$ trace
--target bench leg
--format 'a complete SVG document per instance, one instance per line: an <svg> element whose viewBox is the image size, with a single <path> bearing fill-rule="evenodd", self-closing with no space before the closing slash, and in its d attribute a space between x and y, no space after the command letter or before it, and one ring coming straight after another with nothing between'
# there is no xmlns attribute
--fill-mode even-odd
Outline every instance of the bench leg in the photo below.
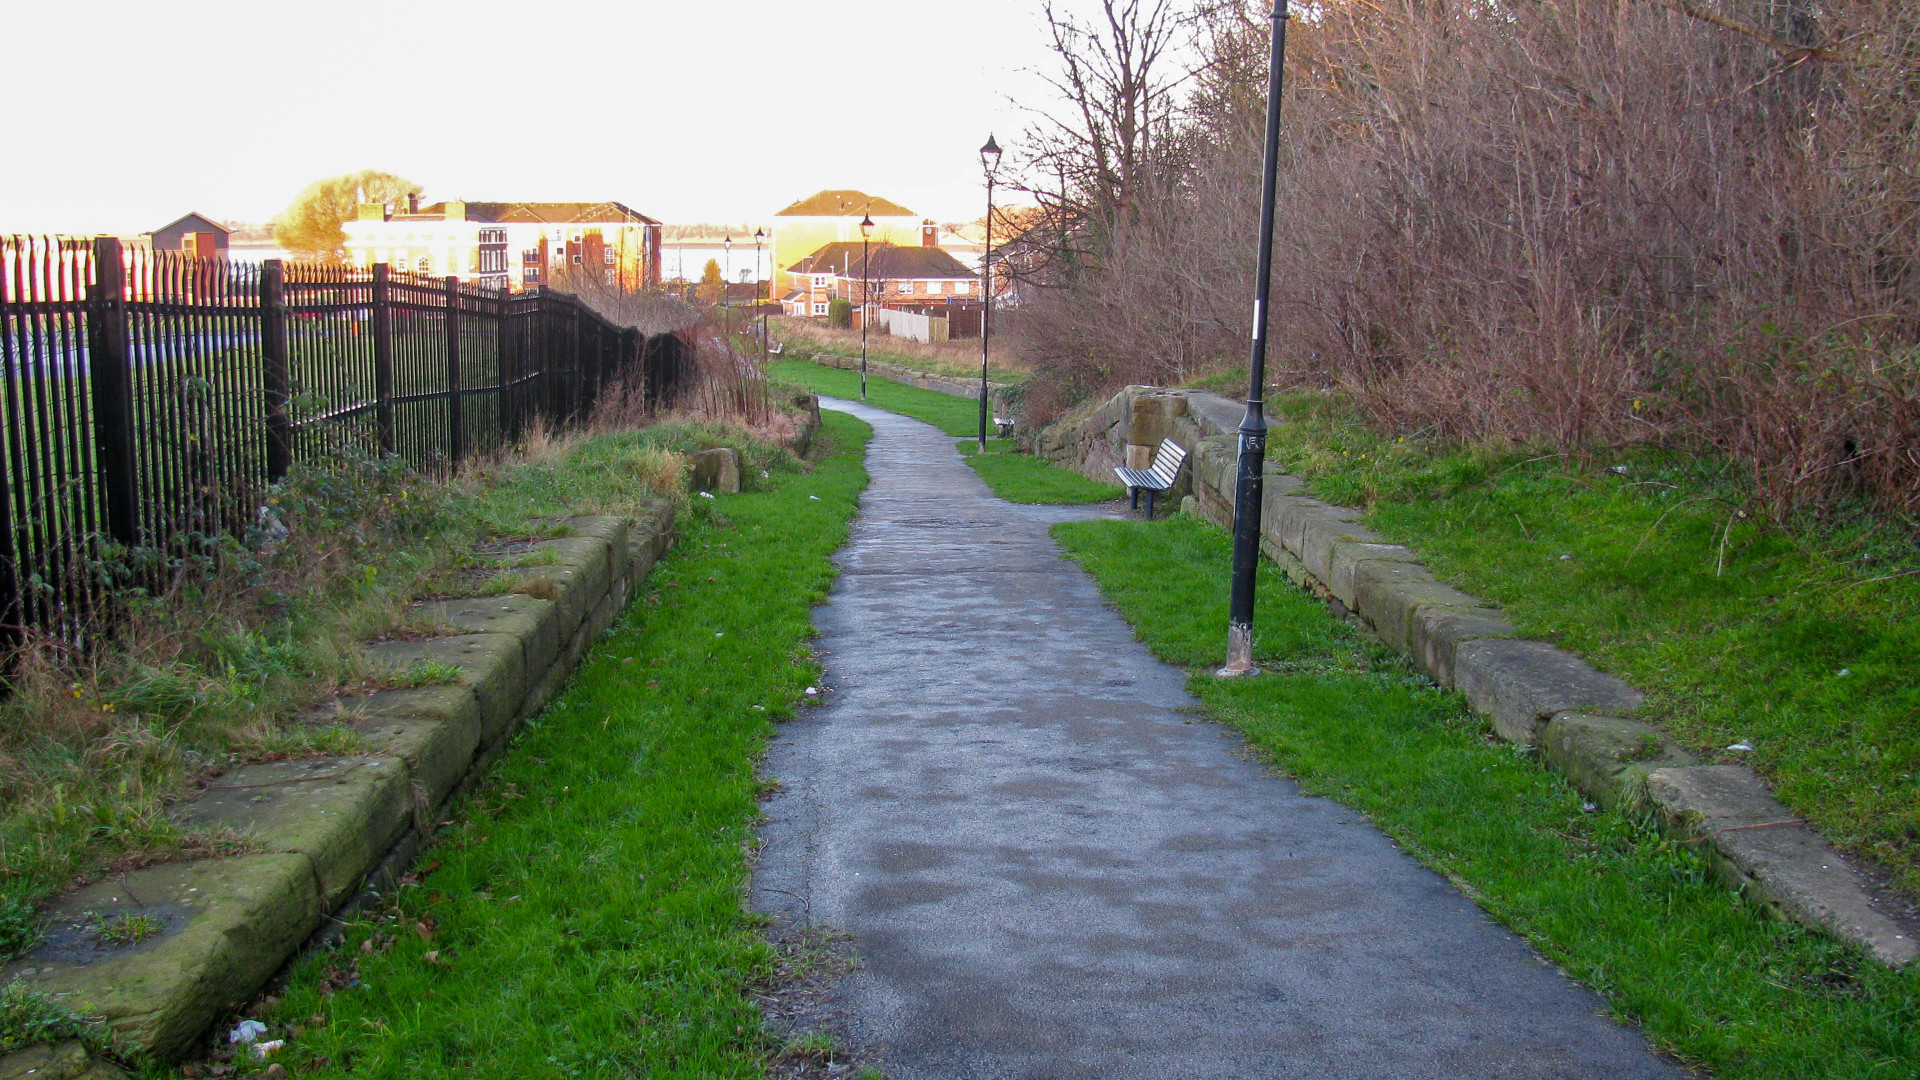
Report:
<svg viewBox="0 0 1920 1080"><path fill-rule="evenodd" d="M1139 489L1130 486L1129 491L1130 501L1129 510L1138 510L1138 501Z"/></svg>
<svg viewBox="0 0 1920 1080"><path fill-rule="evenodd" d="M1153 489L1149 489L1147 495L1147 505L1146 516L1147 520L1151 521L1154 515L1155 499L1156 493Z"/></svg>

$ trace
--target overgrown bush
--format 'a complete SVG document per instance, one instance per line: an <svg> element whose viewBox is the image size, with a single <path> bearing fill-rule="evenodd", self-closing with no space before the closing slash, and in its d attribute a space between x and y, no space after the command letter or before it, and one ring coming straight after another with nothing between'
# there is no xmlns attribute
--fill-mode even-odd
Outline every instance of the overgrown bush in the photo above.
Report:
<svg viewBox="0 0 1920 1080"><path fill-rule="evenodd" d="M1316 4L1292 20L1269 341L1276 382L1345 390L1381 425L1451 439L1575 451L1647 441L1723 451L1739 463L1758 502L1775 516L1860 502L1897 515L1920 511L1920 122L1920 8L1903 0L1607 0L1578 4L1388 2ZM1247 9L1207 24L1206 65L1172 142L1187 151L1164 170L1131 177L1122 208L1080 216L1060 240L1081 256L1022 294L1024 345L1040 370L1028 402L1040 418L1129 382L1169 383L1244 359L1257 218L1267 39L1264 12ZM1066 205L1112 206L1068 192Z"/></svg>
<svg viewBox="0 0 1920 1080"><path fill-rule="evenodd" d="M828 317L828 325L833 328L840 329L847 329L851 327L851 323L853 306L849 300L837 298L829 302Z"/></svg>

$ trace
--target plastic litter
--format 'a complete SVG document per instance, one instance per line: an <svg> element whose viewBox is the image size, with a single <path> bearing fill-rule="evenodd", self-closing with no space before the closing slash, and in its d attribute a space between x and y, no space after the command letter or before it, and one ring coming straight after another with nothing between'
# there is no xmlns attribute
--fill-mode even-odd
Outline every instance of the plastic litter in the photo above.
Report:
<svg viewBox="0 0 1920 1080"><path fill-rule="evenodd" d="M253 1044L251 1048L252 1057L256 1060L263 1060L285 1046L285 1040L276 1039Z"/></svg>
<svg viewBox="0 0 1920 1080"><path fill-rule="evenodd" d="M819 691L817 687L809 686L804 689L804 694L809 697L818 695Z"/></svg>
<svg viewBox="0 0 1920 1080"><path fill-rule="evenodd" d="M1750 752L1755 748L1750 744L1744 740L1727 746L1727 750L1733 752Z"/></svg>
<svg viewBox="0 0 1920 1080"><path fill-rule="evenodd" d="M239 1022L229 1034L229 1044L252 1044L268 1031L267 1025L257 1020L246 1019Z"/></svg>

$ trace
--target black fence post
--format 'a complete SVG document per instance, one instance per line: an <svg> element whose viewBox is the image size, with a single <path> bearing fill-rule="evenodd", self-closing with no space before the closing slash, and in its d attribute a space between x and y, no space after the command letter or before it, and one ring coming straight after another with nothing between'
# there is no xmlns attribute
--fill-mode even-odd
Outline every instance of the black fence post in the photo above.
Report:
<svg viewBox="0 0 1920 1080"><path fill-rule="evenodd" d="M282 259L264 260L260 277L260 306L263 376L267 433L266 446L266 467L269 481L276 483L284 479L290 470L292 451L290 404L290 366L286 328L285 274Z"/></svg>
<svg viewBox="0 0 1920 1080"><path fill-rule="evenodd" d="M374 344L376 411L378 445L381 455L394 454L396 446L393 402L394 390L389 269L386 263L376 263L372 269L372 310L371 314Z"/></svg>
<svg viewBox="0 0 1920 1080"><path fill-rule="evenodd" d="M503 443L510 446L518 441L517 414L514 401L516 374L520 366L520 343L513 318L512 299L510 292L503 291L498 304L499 330L496 375L499 417Z"/></svg>
<svg viewBox="0 0 1920 1080"><path fill-rule="evenodd" d="M460 292L457 277L449 275L445 279L446 319L446 356L448 391L447 407L448 429L448 450L450 466L456 471L464 452L463 409L459 325Z"/></svg>
<svg viewBox="0 0 1920 1080"><path fill-rule="evenodd" d="M132 374L125 294L126 281L121 242L116 238L99 238L94 245L94 282L87 295L88 372L93 401L96 450L108 535L130 548L138 543L138 493L133 441Z"/></svg>
<svg viewBox="0 0 1920 1080"><path fill-rule="evenodd" d="M556 410L555 423L568 423L578 418L582 394L583 370L584 366L582 325L584 318L584 307L576 298L572 305L571 317L568 324L569 366L565 406Z"/></svg>

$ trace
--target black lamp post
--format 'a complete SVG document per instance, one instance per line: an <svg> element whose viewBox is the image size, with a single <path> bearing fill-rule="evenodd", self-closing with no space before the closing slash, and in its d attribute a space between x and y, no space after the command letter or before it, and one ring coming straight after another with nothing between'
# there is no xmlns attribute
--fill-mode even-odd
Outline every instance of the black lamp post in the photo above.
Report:
<svg viewBox="0 0 1920 1080"><path fill-rule="evenodd" d="M725 307L730 306L729 297L729 284L731 276L731 249L732 243L730 235L723 238L723 257L724 263L722 291L719 301L720 306Z"/></svg>
<svg viewBox="0 0 1920 1080"><path fill-rule="evenodd" d="M765 230L757 228L754 236L756 248L754 271L756 306L761 306L761 298L759 292L759 275L762 245L765 238ZM767 318L765 308L761 307L760 316L763 359L763 364L768 358Z"/></svg>
<svg viewBox="0 0 1920 1080"><path fill-rule="evenodd" d="M1227 663L1218 673L1224 677L1256 673L1252 658L1252 627L1255 603L1255 585L1262 513L1264 458L1267 424L1264 412L1264 371L1273 243L1286 24L1289 17L1288 0L1275 0L1271 17L1270 74L1264 148L1263 182L1247 408L1240 426L1228 636Z"/></svg>
<svg viewBox="0 0 1920 1080"><path fill-rule="evenodd" d="M987 447L987 429L989 413L988 388L988 349L992 295L991 246L993 202L993 189L1002 152L991 134L979 152L987 187L986 235L982 261L982 370L979 406L978 451L985 454Z"/></svg>
<svg viewBox="0 0 1920 1080"><path fill-rule="evenodd" d="M861 400L865 402L867 394L867 313L869 294L869 249L870 237L875 224L868 213L859 225L863 240L862 287L860 296L861 310Z"/></svg>

